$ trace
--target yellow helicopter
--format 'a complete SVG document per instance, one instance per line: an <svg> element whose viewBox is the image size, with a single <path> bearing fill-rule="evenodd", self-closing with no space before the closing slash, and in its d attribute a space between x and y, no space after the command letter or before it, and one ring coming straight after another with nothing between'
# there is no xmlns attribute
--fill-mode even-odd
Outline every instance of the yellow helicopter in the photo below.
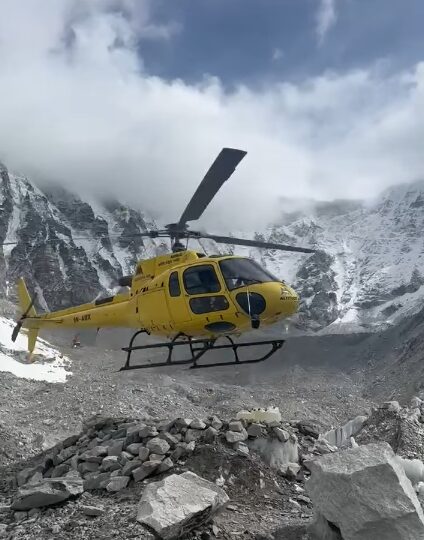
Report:
<svg viewBox="0 0 424 540"><path fill-rule="evenodd" d="M314 249L209 234L189 230L187 223L199 218L223 184L232 174L247 152L237 149L223 148L211 166L182 215L178 223L168 225L162 230L148 230L136 236L153 238L171 237L172 253L138 262L134 275L120 277L119 286L128 288L126 293L100 299L93 302L49 313L38 314L34 306L35 297L31 298L22 277L18 282L18 296L22 314L13 331L11 340L15 341L22 327L28 329L28 348L31 356L34 350L39 330L43 328L85 328L123 327L136 329L128 346L122 349L127 352L127 362L120 370L187 364L194 368L251 363L265 360L282 347L284 340L278 339L250 342L237 342L233 339L248 331L272 324L295 313L298 308L298 296L286 283L274 276L251 258L226 255L208 256L186 248L180 241L194 239L210 239L220 243L314 254ZM168 348L166 361L133 365L130 361L132 352L136 350ZM219 349L231 349L235 355L233 361L206 364L198 362L206 352ZM260 358L245 360L239 359L238 348L265 344L271 349ZM135 338L141 333L166 337L169 341L148 345L134 345ZM184 360L173 360L174 347L189 344L191 356ZM218 338L226 338L225 344L216 344Z"/></svg>

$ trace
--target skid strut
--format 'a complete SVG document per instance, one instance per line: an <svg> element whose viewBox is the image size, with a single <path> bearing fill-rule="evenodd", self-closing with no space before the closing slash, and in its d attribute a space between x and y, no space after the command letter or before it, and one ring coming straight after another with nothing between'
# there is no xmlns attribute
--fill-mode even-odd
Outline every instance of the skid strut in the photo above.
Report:
<svg viewBox="0 0 424 540"><path fill-rule="evenodd" d="M171 341L147 345L134 345L135 338L140 334L146 331L140 330L133 335L130 341L129 346L121 349L127 353L127 359L125 364L119 371L179 365L185 365L192 364L189 369L194 369L235 365L250 364L264 361L270 357L278 350L282 348L285 340L272 340L249 342L235 343L233 339L229 336L221 336L227 339L229 343L220 345L216 345L216 339L195 340L182 334L175 336ZM162 349L160 348L168 348L168 355L166 361L145 364L131 365L130 362L133 351ZM229 350L230 348L233 352L234 356L234 361L217 362L206 364L198 364L198 362L207 352L217 350ZM270 346L270 350L265 354L258 358L246 360L240 360L238 354L238 348L263 345ZM184 345L190 347L191 358L180 360L173 360L172 356L175 348Z"/></svg>

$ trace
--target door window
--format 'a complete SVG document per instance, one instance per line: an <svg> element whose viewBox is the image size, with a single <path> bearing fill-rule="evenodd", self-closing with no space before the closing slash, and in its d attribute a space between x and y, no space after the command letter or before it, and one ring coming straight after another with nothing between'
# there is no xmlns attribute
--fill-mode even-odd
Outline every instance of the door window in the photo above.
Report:
<svg viewBox="0 0 424 540"><path fill-rule="evenodd" d="M229 305L227 300L225 296L204 296L190 299L190 307L192 312L196 314L201 314L216 311L220 311L228 309Z"/></svg>
<svg viewBox="0 0 424 540"><path fill-rule="evenodd" d="M177 272L172 272L169 279L169 288L170 296L172 297L176 297L180 296L181 292L181 290Z"/></svg>
<svg viewBox="0 0 424 540"><path fill-rule="evenodd" d="M212 265L201 265L185 269L183 276L185 288L188 294L192 295L197 294L215 293L220 291L221 287L214 268Z"/></svg>

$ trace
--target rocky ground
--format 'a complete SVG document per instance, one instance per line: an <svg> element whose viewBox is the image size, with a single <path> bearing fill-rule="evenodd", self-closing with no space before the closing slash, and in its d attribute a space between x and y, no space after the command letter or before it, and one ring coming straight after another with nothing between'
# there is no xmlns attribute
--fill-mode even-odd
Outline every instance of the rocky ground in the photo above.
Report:
<svg viewBox="0 0 424 540"><path fill-rule="evenodd" d="M12 539L153 538L152 531L136 520L140 500L148 484L190 471L224 489L230 500L209 524L196 527L191 537L212 538L280 538L298 540L309 538L315 505L306 490L305 479L309 474L306 461L334 451L336 442L349 445L352 432L360 445L386 440L397 453L407 458L424 458L421 409L374 408L378 399L373 397L367 374L376 365L371 362L366 335L295 338L287 342L281 354L263 364L192 371L183 368L118 372L125 358L106 338L96 347L84 346L80 349L69 349L66 338L62 340L61 351L72 359L69 369L71 373L65 385L20 379L3 372L0 379L0 467L0 537ZM61 452L64 440L77 433L79 437L64 468L54 474L72 473L71 458L89 450L88 445L107 446L108 433L88 432L87 421L96 415L112 418L118 439L126 439L128 433L118 432L130 424L168 425L176 417L205 421L205 433L213 415L221 419L223 426L211 441L194 435L194 446L179 459L172 459L172 447L167 451L173 467L158 474L159 464L155 474L136 481L132 462L139 467L138 457L123 447L119 449L119 470L115 469L119 490L89 489L85 483L88 475L99 472L107 455L94 456L101 462L81 468L83 461L73 462L80 479L77 496L54 506L13 511L9 507L19 497L17 475L24 469L41 464L45 482L52 475L52 464L47 462L55 444ZM247 435L238 440L228 439L229 423L241 410L257 407L278 407L282 418L274 427L263 424L261 438L271 441L279 441L274 428L278 427L297 439L299 454L292 471L271 460L272 453L261 445L255 447L258 436ZM359 415L367 418L335 432L327 433ZM320 433L329 440L330 449L316 440ZM186 425L186 432L175 433L187 444L187 431L194 428ZM145 446L153 436L135 442ZM385 398L395 397L391 388ZM131 462L123 475L123 466Z"/></svg>

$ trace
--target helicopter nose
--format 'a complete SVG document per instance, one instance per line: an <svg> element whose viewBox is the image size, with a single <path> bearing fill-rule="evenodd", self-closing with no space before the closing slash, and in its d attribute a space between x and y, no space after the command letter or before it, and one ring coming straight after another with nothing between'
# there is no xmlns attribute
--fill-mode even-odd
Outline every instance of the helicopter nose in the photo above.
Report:
<svg viewBox="0 0 424 540"><path fill-rule="evenodd" d="M283 283L271 283L265 284L266 288L264 286L263 294L266 300L267 307L261 318L266 319L271 318L282 318L290 316L297 312L299 304L299 300L298 296L293 289Z"/></svg>
<svg viewBox="0 0 424 540"><path fill-rule="evenodd" d="M241 291L236 294L236 300L238 304L244 312L249 314L258 320L271 322L280 318L287 317L297 312L299 301L297 294L289 287L283 283L269 282L251 287L247 290Z"/></svg>

